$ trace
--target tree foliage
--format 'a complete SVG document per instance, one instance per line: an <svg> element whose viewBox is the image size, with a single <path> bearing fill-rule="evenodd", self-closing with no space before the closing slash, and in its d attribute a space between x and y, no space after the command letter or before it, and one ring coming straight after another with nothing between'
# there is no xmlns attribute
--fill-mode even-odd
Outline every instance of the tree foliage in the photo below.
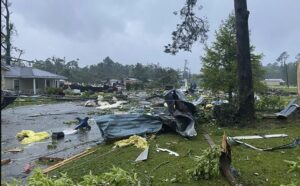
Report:
<svg viewBox="0 0 300 186"><path fill-rule="evenodd" d="M270 63L263 67L266 73L265 72L264 78L267 79L284 79L282 80L286 81L286 71L285 67L281 64L277 62L273 62L275 63ZM297 85L297 64L296 62L297 61L293 62L286 63L287 69L288 74L289 84L295 86Z"/></svg>
<svg viewBox="0 0 300 186"><path fill-rule="evenodd" d="M203 43L206 41L207 37L207 32L209 31L207 19L203 17L204 18L201 18L197 17L193 10L196 5L197 1L198 0L186 0L184 7L180 10L180 14L181 18L184 21L180 24L177 24L176 31L172 32L172 44L168 44L165 48L165 53L170 53L174 55L180 50L191 51L192 46L194 42L196 42L200 37L200 42ZM177 15L177 11L173 14ZM202 7L198 8L201 9Z"/></svg>
<svg viewBox="0 0 300 186"><path fill-rule="evenodd" d="M232 93L237 93L238 89L237 59L236 36L235 23L235 19L234 15L229 15L228 19L223 21L219 29L215 34L216 35L216 39L211 46L205 46L205 54L201 57L203 64L203 66L201 70L202 74L203 86L215 92L218 91L223 91L229 94L229 99L231 99ZM261 65L260 61L263 57L262 54L254 54L254 46L250 46L251 54L251 59L252 67L254 82L254 89L257 91L261 89L263 85L259 82L263 77L264 72Z"/></svg>
<svg viewBox="0 0 300 186"><path fill-rule="evenodd" d="M158 65L152 64L148 65L144 65L140 63L133 65L123 65L107 57L101 62L97 64L92 65L83 67L79 67L79 60L73 60L66 62L65 59L53 57L45 60L38 60L34 63L33 67L44 70L61 75L66 76L68 80L72 82L87 83L96 84L100 83L109 79L117 79L121 80L124 78L132 77L140 80L145 83L151 81L153 85L158 86L172 85L176 85L179 79L179 72L171 68L164 68Z"/></svg>

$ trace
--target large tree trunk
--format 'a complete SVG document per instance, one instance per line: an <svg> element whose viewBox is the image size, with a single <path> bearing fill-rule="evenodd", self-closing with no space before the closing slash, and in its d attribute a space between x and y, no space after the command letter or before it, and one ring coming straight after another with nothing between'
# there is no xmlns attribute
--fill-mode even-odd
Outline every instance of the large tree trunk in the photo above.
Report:
<svg viewBox="0 0 300 186"><path fill-rule="evenodd" d="M247 9L247 0L234 0L236 22L237 52L238 69L239 89L239 117L246 119L254 119L255 110L254 105L254 94L253 90L252 71L250 57L249 37L248 22L249 12Z"/></svg>

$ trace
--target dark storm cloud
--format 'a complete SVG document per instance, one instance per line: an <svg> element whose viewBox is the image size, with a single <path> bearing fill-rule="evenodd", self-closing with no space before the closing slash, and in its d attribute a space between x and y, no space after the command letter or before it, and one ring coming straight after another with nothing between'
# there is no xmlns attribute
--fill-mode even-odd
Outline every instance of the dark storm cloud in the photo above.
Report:
<svg viewBox="0 0 300 186"><path fill-rule="evenodd" d="M164 45L171 42L171 33L179 22L178 16L173 16L173 11L180 10L185 0L91 0L87 1L81 0L38 0L22 1L12 0L13 21L16 25L19 35L14 38L14 44L26 51L24 58L31 59L44 59L52 56L65 57L69 60L79 58L81 66L98 63L108 55L114 60L124 64L133 64L137 62L148 63L159 63L164 66L170 66L174 68L182 68L184 60L187 59L192 72L199 72L201 65L199 56L203 54L202 45L196 43L191 53L187 52L181 52L175 56L163 53ZM273 62L281 52L286 50L292 56L299 52L299 46L300 21L297 15L300 2L295 0L279 0L275 1L269 0L252 0L247 2L250 13L249 25L251 30L251 42L257 47L257 51L265 54L264 63ZM222 1L218 0L198 0L198 3L203 5L203 9L197 14L207 16L210 25L209 42L214 41L214 32L219 26L222 19L226 19L229 13L233 12L233 0Z"/></svg>

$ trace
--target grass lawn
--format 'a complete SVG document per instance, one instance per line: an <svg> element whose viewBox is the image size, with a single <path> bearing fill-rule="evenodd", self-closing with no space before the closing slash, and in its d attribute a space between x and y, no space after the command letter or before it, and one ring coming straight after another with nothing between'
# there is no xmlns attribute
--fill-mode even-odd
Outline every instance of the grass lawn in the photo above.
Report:
<svg viewBox="0 0 300 186"><path fill-rule="evenodd" d="M95 147L96 152L81 159L66 165L50 173L50 175L57 175L61 172L66 172L75 181L80 181L83 175L89 174L90 171L97 175L108 171L113 165L121 168L127 171L137 173L142 185L229 185L221 175L210 180L202 180L196 181L190 178L185 171L194 165L194 161L189 157L195 155L200 155L204 149L210 147L202 134L209 133L216 144L220 144L224 131L229 136L264 134L273 134L284 133L289 135L285 138L261 139L250 140L244 141L258 147L273 147L289 143L296 138L300 138L300 123L299 119L294 119L289 121L267 120L262 120L250 127L246 128L220 128L214 125L202 125L197 127L198 134L196 138L186 139L175 133L170 133L158 135L153 139L148 141L150 145L148 160L140 163L133 162L142 151L132 146L120 148L112 150L113 144L103 144ZM244 185L273 185L288 184L292 182L300 184L300 171L288 173L289 167L285 160L297 161L297 157L300 157L300 148L298 147L291 149L280 150L269 152L263 152L254 150L244 146L232 146L232 165L239 171L240 175L237 179ZM156 152L156 145L162 148L167 148L179 153L179 157L172 156L165 152Z"/></svg>
<svg viewBox="0 0 300 186"><path fill-rule="evenodd" d="M35 97L18 97L15 101L6 107L5 109L8 108L14 108L20 106L33 105L46 104L50 104L58 102L54 99L49 98Z"/></svg>
<svg viewBox="0 0 300 186"><path fill-rule="evenodd" d="M271 86L267 86L270 88L278 89L283 91L287 93L293 94L297 94L297 86L289 86L289 87L282 85L275 85Z"/></svg>

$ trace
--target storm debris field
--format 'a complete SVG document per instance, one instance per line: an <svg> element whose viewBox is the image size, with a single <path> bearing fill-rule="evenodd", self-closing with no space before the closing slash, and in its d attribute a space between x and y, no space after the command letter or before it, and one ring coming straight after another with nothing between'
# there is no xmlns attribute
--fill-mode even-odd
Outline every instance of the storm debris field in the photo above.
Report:
<svg viewBox="0 0 300 186"><path fill-rule="evenodd" d="M36 175L39 167L51 178L55 180L61 177L61 173L65 173L73 180L73 184L83 182L83 176L91 173L100 179L109 171L126 171L137 176L136 181L144 185L171 184L179 184L198 185L199 183L208 185L232 185L219 169L219 158L209 161L214 161L218 164L203 164L204 158L213 157L209 148L221 147L222 137L226 133L228 143L231 147L229 166L228 170L235 183L250 185L289 184L286 179L279 176L288 172L286 176L296 183L299 176L299 156L300 152L299 127L299 116L297 112L290 118L282 120L276 118L257 121L250 127L237 127L219 126L211 116L215 106L227 104L220 101L214 101L207 96L201 97L199 93L191 95L175 90L164 91L164 96L159 96L141 91L126 92L126 101L116 98L116 93L99 93L97 99L88 101L66 102L14 107L2 110L2 135L1 139L2 147L2 181L8 181L15 178L25 181L28 177ZM38 133L48 133L48 137L28 143L24 142L16 136L24 133L29 136L28 130ZM176 121L176 113L185 110L187 119L182 120L183 114L179 114L181 119ZM121 101L118 106L110 106ZM201 169L208 171L204 173ZM59 137L59 133L64 134ZM91 102L95 103L90 106Z"/></svg>

